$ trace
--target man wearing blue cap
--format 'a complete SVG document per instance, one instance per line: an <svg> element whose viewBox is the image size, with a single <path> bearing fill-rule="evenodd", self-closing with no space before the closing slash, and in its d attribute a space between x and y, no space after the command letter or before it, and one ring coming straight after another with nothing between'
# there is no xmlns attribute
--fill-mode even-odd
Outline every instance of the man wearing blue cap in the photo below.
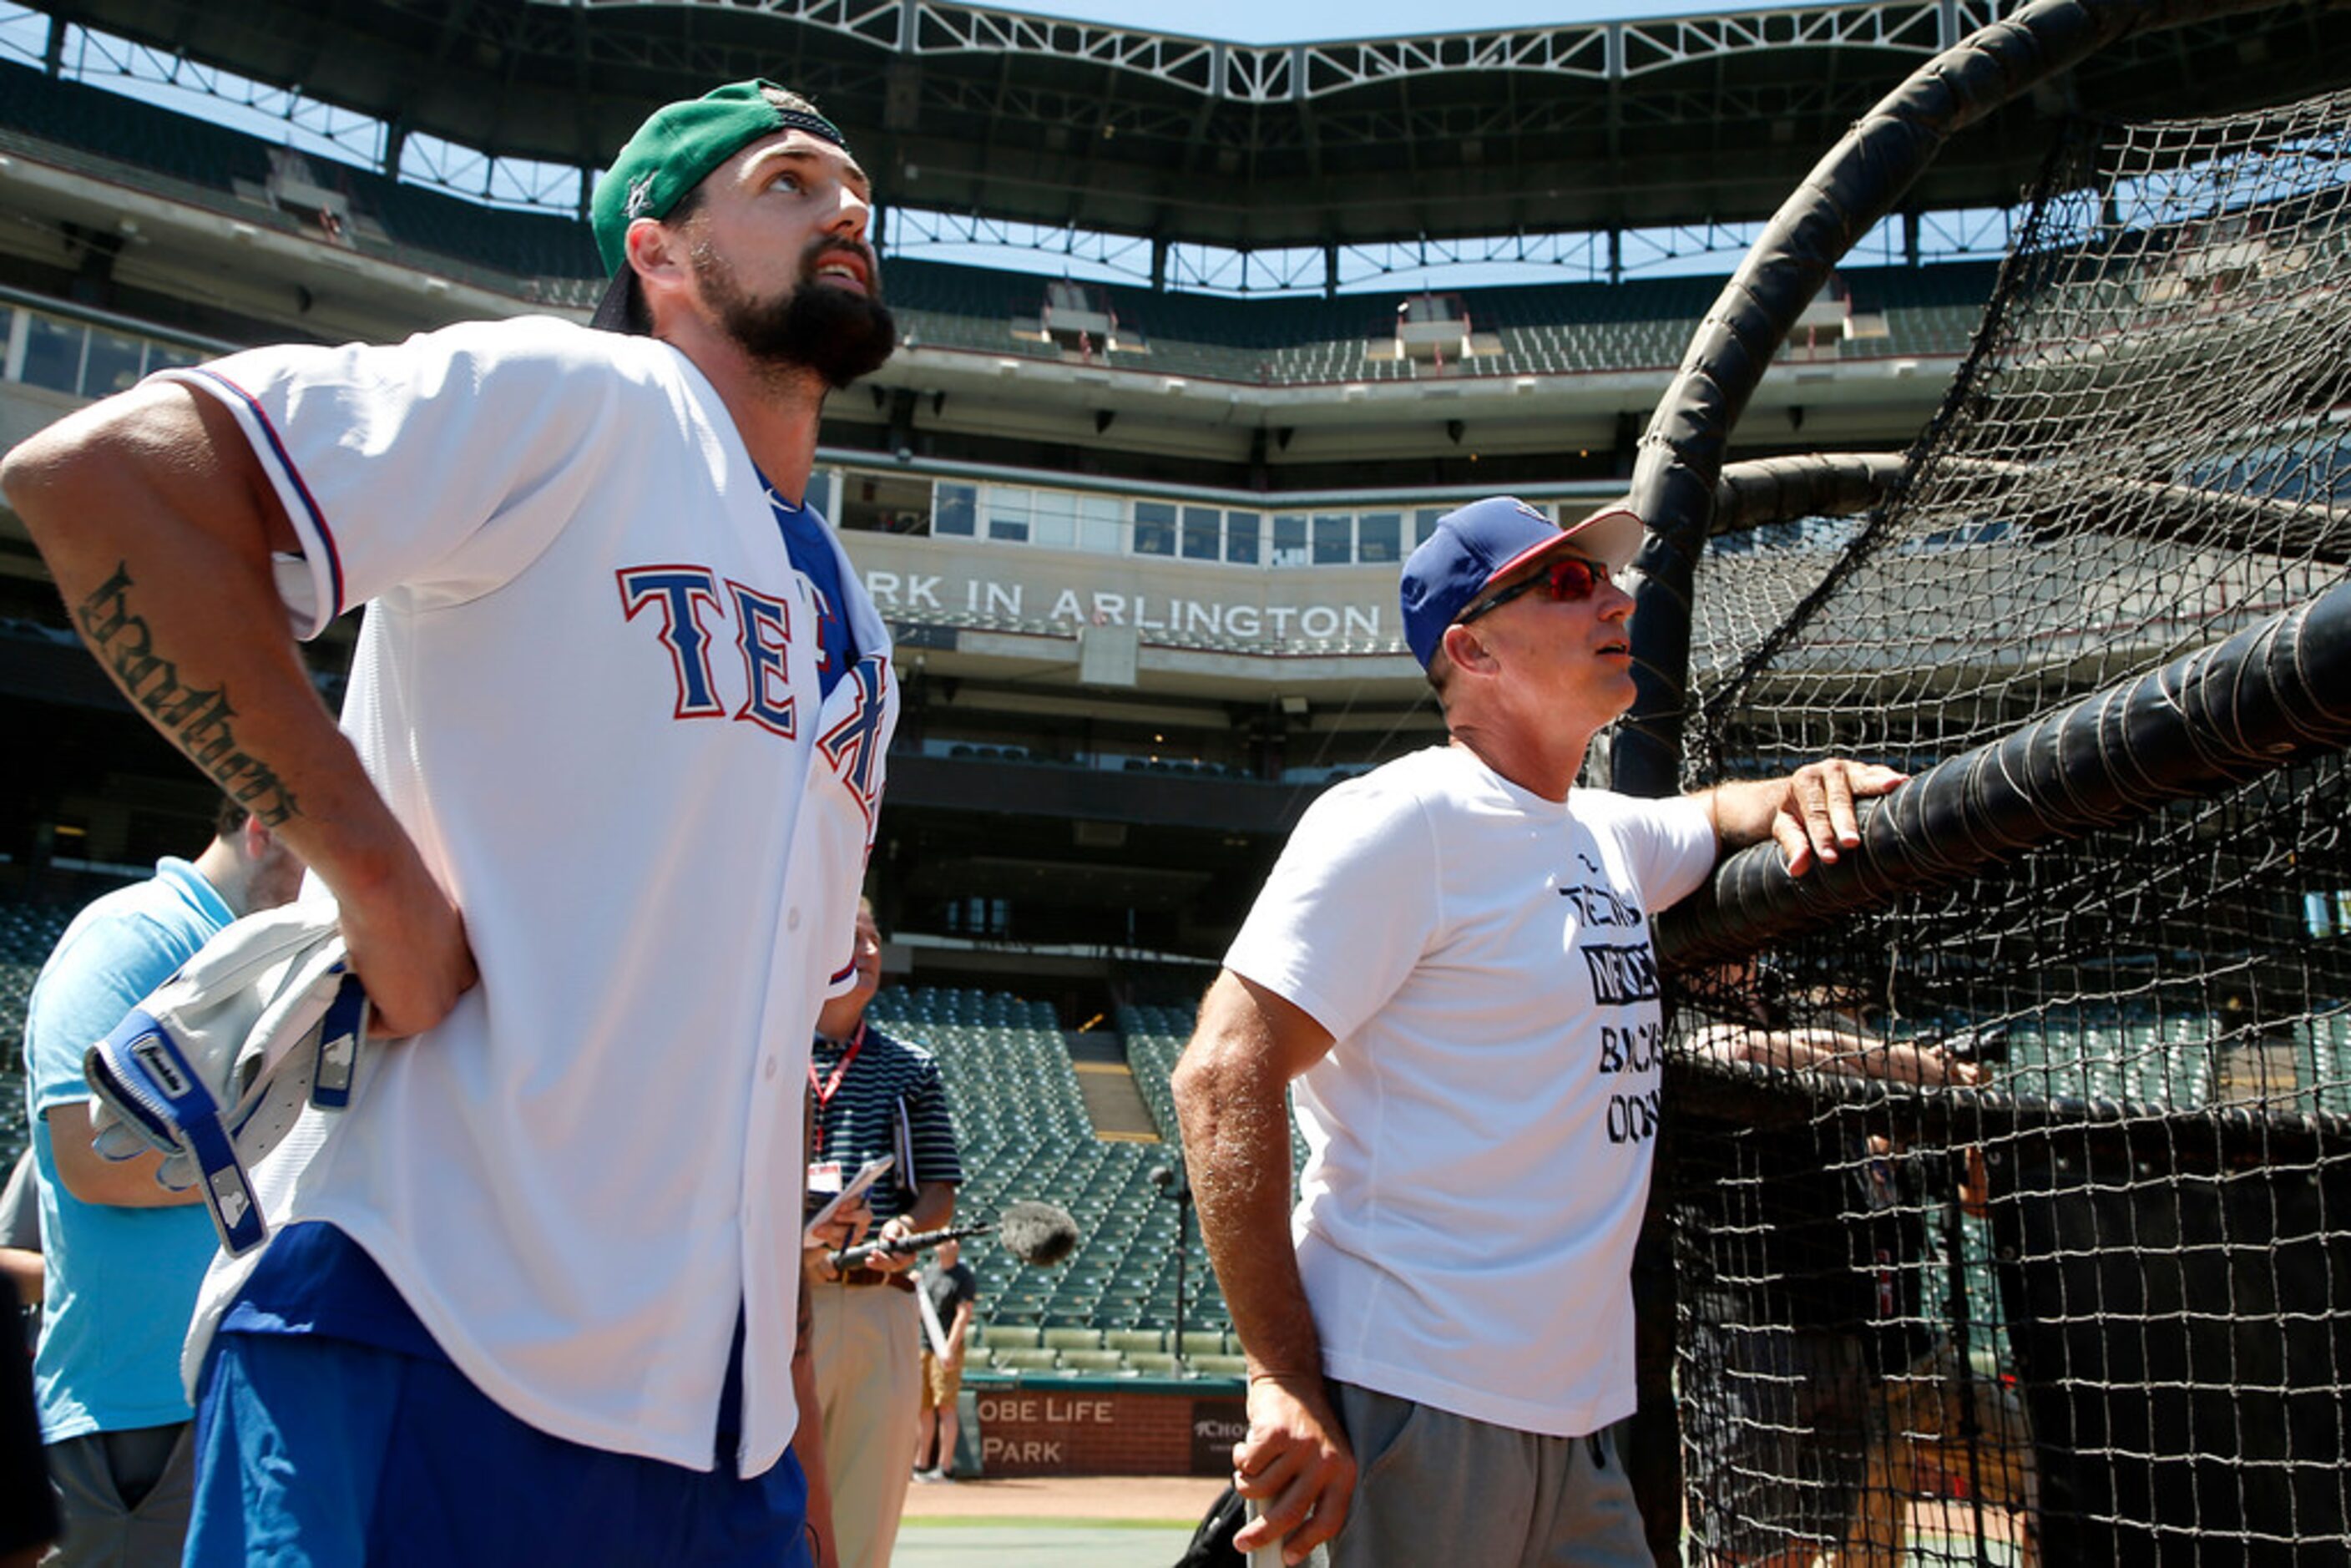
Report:
<svg viewBox="0 0 2351 1568"><path fill-rule="evenodd" d="M94 651L138 707L307 862L329 891L388 1048L368 1055L349 1109L314 1159L256 1175L273 1238L254 1263L214 1266L199 1303L198 1481L190 1563L776 1564L807 1563L793 1372L804 1074L820 1005L855 979L848 947L897 704L887 632L825 524L804 503L825 395L882 363L894 341L866 233L872 193L841 132L799 97L755 80L659 110L616 155L591 204L595 234L615 280L593 329L546 318L459 325L393 346L266 348L160 377L54 426L11 454L4 479ZM340 728L319 704L287 631L308 635L368 602Z"/></svg>
<svg viewBox="0 0 2351 1568"><path fill-rule="evenodd" d="M1831 760L1772 783L1732 783L1677 800L1648 802L1575 785L1590 740L1632 703L1631 599L1618 582L1644 537L1636 517L1611 507L1562 530L1532 506L1502 497L1450 513L1405 564L1400 596L1408 642L1443 703L1452 743L1401 758L1322 796L1303 817L1228 953L1176 1074L1176 1092L1203 1231L1249 1362L1249 1433L1235 1448L1236 1486L1265 1512L1236 1542L1245 1550L1279 1538L1290 1563L1326 1544L1332 1568L1426 1564L1646 1566L1650 1562L1632 1490L1604 1430L1635 1407L1630 1261L1648 1186L1663 1032L1649 916L1698 887L1724 850L1776 839L1796 875L1860 841L1853 801L1898 786L1894 770ZM1309 1154L1290 1217L1285 1092L1292 1091Z"/></svg>

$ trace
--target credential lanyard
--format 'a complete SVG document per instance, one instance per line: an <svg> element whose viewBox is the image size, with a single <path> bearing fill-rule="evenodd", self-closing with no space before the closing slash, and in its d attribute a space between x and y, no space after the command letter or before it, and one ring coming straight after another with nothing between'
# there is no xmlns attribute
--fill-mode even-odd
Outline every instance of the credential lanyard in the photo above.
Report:
<svg viewBox="0 0 2351 1568"><path fill-rule="evenodd" d="M808 1068L810 1090L817 1106L815 1134L816 1154L822 1155L825 1134L823 1114L862 1049L867 1027L861 1021L856 1031L848 1043L841 1059L827 1079L820 1080L815 1062L811 1061Z"/></svg>

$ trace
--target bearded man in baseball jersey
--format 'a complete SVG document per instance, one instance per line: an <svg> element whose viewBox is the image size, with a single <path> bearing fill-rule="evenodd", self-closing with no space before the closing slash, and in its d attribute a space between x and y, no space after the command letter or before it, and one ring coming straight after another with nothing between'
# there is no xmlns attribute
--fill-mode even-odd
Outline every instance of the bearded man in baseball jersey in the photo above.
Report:
<svg viewBox="0 0 2351 1568"><path fill-rule="evenodd" d="M839 131L795 94L749 81L658 110L617 155L592 201L595 233L615 279L594 330L546 318L456 326L391 347L266 348L161 377L60 423L13 454L4 479L92 647L136 706L300 854L340 904L342 930L389 1046L371 1053L352 1106L321 1152L268 1201L274 1237L255 1268L215 1271L205 1303L221 1311L199 1397L199 1481L190 1562L768 1563L806 1562L791 1378L803 1078L819 1005L852 977L847 945L896 706L886 632L828 528L803 506L825 394L881 364L894 341L866 234L871 188ZM308 636L360 601L369 605L340 729L319 703L287 630Z"/></svg>
<svg viewBox="0 0 2351 1568"><path fill-rule="evenodd" d="M1615 581L1643 538L1637 518L1612 508L1562 531L1531 506L1501 497L1449 513L1405 564L1400 592L1408 640L1444 706L1452 744L1408 756L1323 795L1302 819L1227 956L1176 1074L1176 1092L1202 1229L1249 1362L1249 1433L1235 1450L1236 1487L1265 1510L1235 1542L1246 1551L1280 1537L1290 1563L1327 1542L1333 1568L1423 1564L1646 1566L1649 1560L1634 1497L1603 1430L1635 1408L1630 1259L1643 1212L1656 1120L1661 1017L1648 915L1698 887L1722 850L1776 838L1797 874L1860 841L1853 800L1897 786L1901 774L1841 761L1660 802L1575 787L1590 739L1631 704L1630 597ZM1309 1155L1291 1218L1284 1094L1293 1084Z"/></svg>

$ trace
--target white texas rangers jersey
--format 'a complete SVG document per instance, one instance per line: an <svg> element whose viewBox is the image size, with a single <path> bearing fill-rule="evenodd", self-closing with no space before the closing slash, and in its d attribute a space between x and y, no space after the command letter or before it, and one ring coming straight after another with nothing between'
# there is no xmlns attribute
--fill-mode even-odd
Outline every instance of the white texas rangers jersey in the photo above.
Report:
<svg viewBox="0 0 2351 1568"><path fill-rule="evenodd" d="M366 1248L460 1370L515 1416L569 1440L706 1469L738 1305L747 1324L742 1474L761 1472L783 1452L797 1422L790 1386L805 1060L820 1001L846 977L853 916L897 705L886 632L833 539L845 605L820 607L792 564L754 465L713 388L684 356L664 344L539 319L455 327L390 347L264 349L174 375L235 411L304 542L279 579L298 631L311 635L351 605L369 605L342 723L372 777L464 913L482 980L440 1027L376 1053L346 1122L271 1217L331 1221ZM818 615L845 613L862 663L820 698Z"/></svg>

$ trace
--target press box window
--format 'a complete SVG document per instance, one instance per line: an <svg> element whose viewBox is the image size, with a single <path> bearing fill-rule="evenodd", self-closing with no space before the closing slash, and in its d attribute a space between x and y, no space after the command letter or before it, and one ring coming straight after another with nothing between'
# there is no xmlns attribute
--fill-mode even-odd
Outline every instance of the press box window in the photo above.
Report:
<svg viewBox="0 0 2351 1568"><path fill-rule="evenodd" d="M1312 526L1312 562L1317 565L1345 565L1352 560L1353 516L1344 514L1332 515L1327 514L1315 516Z"/></svg>
<svg viewBox="0 0 2351 1568"><path fill-rule="evenodd" d="M1216 507L1185 507L1182 516L1181 554L1185 559L1215 560L1218 558L1221 515Z"/></svg>
<svg viewBox="0 0 2351 1568"><path fill-rule="evenodd" d="M1029 536L1033 493L1025 487L989 486L987 495L988 538L1010 542L1028 542Z"/></svg>
<svg viewBox="0 0 2351 1568"><path fill-rule="evenodd" d="M1124 536L1122 503L1114 497L1080 496L1077 501L1078 549L1097 553L1116 554L1120 552Z"/></svg>
<svg viewBox="0 0 2351 1568"><path fill-rule="evenodd" d="M1272 564L1277 567L1307 565L1307 540L1309 518L1302 515L1281 515L1274 517L1273 549Z"/></svg>
<svg viewBox="0 0 2351 1568"><path fill-rule="evenodd" d="M934 488L932 531L935 535L970 537L974 535L977 507L977 487L971 485L941 483Z"/></svg>
<svg viewBox="0 0 2351 1568"><path fill-rule="evenodd" d="M1229 563L1255 565L1259 561L1259 536L1261 518L1257 513L1235 511L1227 514L1225 559Z"/></svg>
<svg viewBox="0 0 2351 1568"><path fill-rule="evenodd" d="M68 393L77 393L80 387L81 361L87 334L84 329L34 313L26 319L27 334L19 379L26 383Z"/></svg>
<svg viewBox="0 0 2351 1568"><path fill-rule="evenodd" d="M1071 549L1076 541L1078 497L1069 492L1040 490L1034 492L1031 518L1033 532L1031 542L1041 547L1061 549Z"/></svg>
<svg viewBox="0 0 2351 1568"><path fill-rule="evenodd" d="M1134 550L1138 555L1170 556L1176 554L1177 509L1173 504L1138 501L1134 504Z"/></svg>

